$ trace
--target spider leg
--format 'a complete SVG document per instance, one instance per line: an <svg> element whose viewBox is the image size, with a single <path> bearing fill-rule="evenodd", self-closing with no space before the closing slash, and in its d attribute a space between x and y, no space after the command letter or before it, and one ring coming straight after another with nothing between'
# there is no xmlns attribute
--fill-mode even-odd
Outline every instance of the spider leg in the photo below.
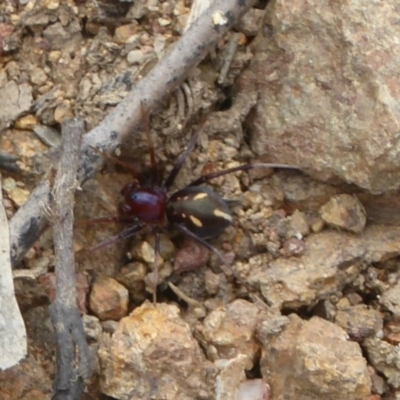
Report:
<svg viewBox="0 0 400 400"><path fill-rule="evenodd" d="M131 224L135 222L132 217L101 217L103 218L90 219L86 219L80 220L75 223L78 225L103 223L112 223Z"/></svg>
<svg viewBox="0 0 400 400"><path fill-rule="evenodd" d="M151 180L152 178L152 183L153 185L158 183L158 168L156 160L155 155L154 145L151 137L151 133L150 131L148 114L142 101L141 103L141 109L142 117L144 122L149 151L150 157L152 175Z"/></svg>
<svg viewBox="0 0 400 400"><path fill-rule="evenodd" d="M201 131L201 129L198 129L196 133L192 136L185 151L181 154L175 162L173 166L173 168L162 186L164 189L168 190L173 183L183 164L195 146Z"/></svg>
<svg viewBox="0 0 400 400"><path fill-rule="evenodd" d="M299 170L299 167L291 165L282 164L266 163L257 163L253 164L246 164L236 167L230 168L225 170L219 171L204 175L187 185L187 187L200 185L208 181L218 177L239 171L248 170L261 167L268 168L292 169Z"/></svg>
<svg viewBox="0 0 400 400"><path fill-rule="evenodd" d="M116 235L112 236L89 249L90 252L93 252L103 247L105 247L120 240L128 238L135 235L139 231L144 228L145 224L141 222L138 222L137 224L121 232Z"/></svg>
<svg viewBox="0 0 400 400"><path fill-rule="evenodd" d="M176 228L182 232L185 235L191 238L212 252L217 255L224 264L229 265L230 263L217 249L205 240L196 235L183 225L179 224L173 224L172 226Z"/></svg>

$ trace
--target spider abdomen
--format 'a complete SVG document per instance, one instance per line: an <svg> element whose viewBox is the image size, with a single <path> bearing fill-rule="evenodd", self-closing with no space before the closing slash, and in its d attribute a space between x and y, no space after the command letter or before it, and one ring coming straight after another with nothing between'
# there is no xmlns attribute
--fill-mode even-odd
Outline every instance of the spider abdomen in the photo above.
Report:
<svg viewBox="0 0 400 400"><path fill-rule="evenodd" d="M219 235L225 228L231 224L232 220L231 210L225 200L212 190L206 187L196 186L190 186L174 193L168 200L166 207L166 214L168 221L172 224L180 224L184 226L199 237L205 239L214 237Z"/></svg>

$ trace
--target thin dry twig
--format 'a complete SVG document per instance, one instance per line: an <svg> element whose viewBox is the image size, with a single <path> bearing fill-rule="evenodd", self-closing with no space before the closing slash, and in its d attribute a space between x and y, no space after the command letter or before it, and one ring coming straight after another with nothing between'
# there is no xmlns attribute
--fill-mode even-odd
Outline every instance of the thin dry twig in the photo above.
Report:
<svg viewBox="0 0 400 400"><path fill-rule="evenodd" d="M74 193L77 186L76 178L81 140L84 130L83 120L71 119L62 124L62 134L63 140L61 156L56 175L54 187L50 195L50 219L53 226L53 234L55 255L56 297L49 309L51 318L55 331L57 349L56 353L57 371L55 379L53 399L63 400L72 399L79 399L83 390L83 378L90 375L89 351L82 323L76 302L77 292L75 282L75 264L73 246L73 218Z"/></svg>
<svg viewBox="0 0 400 400"><path fill-rule="evenodd" d="M84 136L78 171L78 179L80 184L94 175L101 161L96 153L90 147L95 147L104 152L110 153L123 141L125 136L135 131L141 123L141 104L145 104L146 110L150 113L160 101L179 86L186 77L189 71L201 61L210 49L214 47L223 34L229 30L249 8L255 4L256 0L215 0L212 4L190 27L164 58L151 70L147 76L140 80L122 102L95 128ZM50 189L49 182L45 179L35 189L26 203L19 209L10 222L11 242L11 255L13 265L17 264L26 252L33 244L46 226L46 220L44 210L50 199L49 195ZM41 202L44 207L37 207Z"/></svg>

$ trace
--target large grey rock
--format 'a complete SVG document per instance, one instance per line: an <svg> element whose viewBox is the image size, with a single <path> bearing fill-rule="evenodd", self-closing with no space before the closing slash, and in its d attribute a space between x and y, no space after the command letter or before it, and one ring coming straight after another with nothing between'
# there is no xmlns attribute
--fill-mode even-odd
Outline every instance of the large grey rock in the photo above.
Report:
<svg viewBox="0 0 400 400"><path fill-rule="evenodd" d="M376 193L398 188L400 184L400 138L399 134L400 110L399 104L400 90L398 75L400 48L397 43L400 36L400 26L395 18L387 17L398 13L398 0L389 0L378 4L374 2L337 2L314 0L300 0L295 3L281 0L276 0L269 3L264 23L254 43L254 58L247 73L240 79L244 92L252 92L255 88L260 95L253 113L249 118L252 148L259 155L269 154L272 161L299 165L320 179L337 178L352 183Z"/></svg>

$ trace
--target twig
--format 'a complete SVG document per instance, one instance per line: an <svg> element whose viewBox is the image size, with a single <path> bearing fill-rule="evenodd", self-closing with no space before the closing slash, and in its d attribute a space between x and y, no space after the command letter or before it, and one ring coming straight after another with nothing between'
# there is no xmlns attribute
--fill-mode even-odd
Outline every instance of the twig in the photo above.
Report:
<svg viewBox="0 0 400 400"><path fill-rule="evenodd" d="M218 84L223 85L225 81L231 66L234 57L236 53L239 41L239 35L235 34L231 39L227 47L226 54L223 60L223 64L221 68L220 73L218 80Z"/></svg>
<svg viewBox="0 0 400 400"><path fill-rule="evenodd" d="M75 119L65 121L62 126L62 134L63 140L61 156L57 171L54 187L50 196L50 219L53 226L54 247L55 253L56 298L49 308L51 319L55 330L57 349L57 371L55 379L53 399L62 400L80 399L83 388L83 378L90 375L89 351L82 323L76 303L75 266L73 247L73 220L74 192L77 186L76 177L81 139L84 131L84 125L82 121Z"/></svg>
<svg viewBox="0 0 400 400"><path fill-rule="evenodd" d="M17 164L18 158L15 156L7 153L3 151L0 151L0 168L11 171L12 172L20 172L20 168Z"/></svg>
<svg viewBox="0 0 400 400"><path fill-rule="evenodd" d="M187 295L182 291L175 285L171 282L168 282L168 285L173 292L180 298L186 302L189 306L200 308L200 309L204 310L204 306L199 302L193 299Z"/></svg>
<svg viewBox="0 0 400 400"><path fill-rule="evenodd" d="M99 125L84 136L78 172L78 179L80 184L94 175L101 161L98 156L90 147L95 147L105 152L111 152L123 141L124 137L136 130L141 123L141 104L145 104L146 110L150 113L161 100L179 86L192 68L198 64L224 33L228 31L250 7L254 4L257 0L215 0L210 7L195 21L171 50L149 73L146 77L140 80L126 97ZM45 227L46 223L43 207L36 207L40 203L48 207L50 186L45 179L39 185L28 200L13 217L10 224L11 236L11 255L13 265L17 264L25 253L33 244Z"/></svg>

